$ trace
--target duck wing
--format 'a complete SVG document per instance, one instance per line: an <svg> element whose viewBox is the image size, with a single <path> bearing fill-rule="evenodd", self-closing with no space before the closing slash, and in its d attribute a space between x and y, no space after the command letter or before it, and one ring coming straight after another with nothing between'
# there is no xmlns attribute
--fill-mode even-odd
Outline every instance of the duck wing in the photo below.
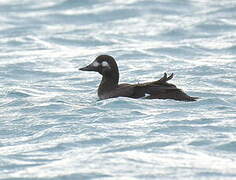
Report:
<svg viewBox="0 0 236 180"><path fill-rule="evenodd" d="M173 73L169 76L168 77L166 73L164 73L164 76L160 79L156 81L145 83L133 85L133 92L132 96L133 98L137 98L144 97L148 99L171 99L183 101L194 101L198 98L195 97L192 97L183 92L182 90L178 88L173 84L168 83L167 81L171 80L173 77Z"/></svg>

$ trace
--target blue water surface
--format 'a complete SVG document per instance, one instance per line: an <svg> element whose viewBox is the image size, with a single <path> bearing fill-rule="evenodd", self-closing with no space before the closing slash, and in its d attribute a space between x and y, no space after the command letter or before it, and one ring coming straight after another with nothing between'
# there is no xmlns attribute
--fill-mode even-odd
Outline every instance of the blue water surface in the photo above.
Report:
<svg viewBox="0 0 236 180"><path fill-rule="evenodd" d="M230 180L236 179L236 38L236 0L219 1L211 0L109 0L47 0L0 0L0 7L0 172L0 179L9 180L29 179L52 180L79 180L96 179L113 180L117 179L128 180L177 180ZM116 58L120 70L121 82L134 83L152 81L161 78L164 72L176 74L171 82L192 96L201 97L198 101L189 103L170 100L154 100L118 98L99 101L96 92L101 76L95 73L78 71L78 68L87 65L101 54L109 54Z"/></svg>

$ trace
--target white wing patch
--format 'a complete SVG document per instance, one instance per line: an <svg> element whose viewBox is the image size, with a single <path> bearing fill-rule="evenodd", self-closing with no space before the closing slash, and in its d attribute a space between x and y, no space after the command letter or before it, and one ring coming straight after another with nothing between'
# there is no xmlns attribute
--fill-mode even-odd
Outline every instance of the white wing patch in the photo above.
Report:
<svg viewBox="0 0 236 180"><path fill-rule="evenodd" d="M110 67L107 61L103 61L102 63L102 67L106 67L110 68Z"/></svg>

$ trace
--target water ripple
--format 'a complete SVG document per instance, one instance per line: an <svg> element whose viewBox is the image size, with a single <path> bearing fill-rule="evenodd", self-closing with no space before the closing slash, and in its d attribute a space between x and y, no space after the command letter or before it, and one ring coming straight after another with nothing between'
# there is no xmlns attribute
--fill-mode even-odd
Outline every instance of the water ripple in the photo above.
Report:
<svg viewBox="0 0 236 180"><path fill-rule="evenodd" d="M0 95L0 179L148 179L234 179L236 175L235 136L236 103L235 92L235 42L236 38L235 11L236 3L232 0L216 2L212 0L204 1L183 0L185 1L155 0L110 1L98 0L78 1L74 0L46 1L40 0L36 3L31 0L13 1L1 0L0 5L1 16L0 21L0 82L1 86ZM109 54L115 57L119 65L121 82L134 83L153 81L158 79L166 72L176 74L171 82L191 95L201 97L198 101L189 103L170 100L157 100L117 98L100 101L97 96L97 88L101 79L100 74L78 71L78 67L83 67L95 59L98 54Z"/></svg>

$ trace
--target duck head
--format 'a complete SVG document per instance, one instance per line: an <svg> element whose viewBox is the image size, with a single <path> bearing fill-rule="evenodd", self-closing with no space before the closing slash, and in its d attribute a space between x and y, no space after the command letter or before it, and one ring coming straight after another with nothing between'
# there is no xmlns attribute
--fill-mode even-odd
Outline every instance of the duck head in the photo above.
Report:
<svg viewBox="0 0 236 180"><path fill-rule="evenodd" d="M118 82L119 78L119 72L117 64L115 60L112 56L106 55L101 55L97 57L92 63L85 67L79 69L79 70L86 71L94 71L99 73L104 77L108 78L112 78Z"/></svg>

